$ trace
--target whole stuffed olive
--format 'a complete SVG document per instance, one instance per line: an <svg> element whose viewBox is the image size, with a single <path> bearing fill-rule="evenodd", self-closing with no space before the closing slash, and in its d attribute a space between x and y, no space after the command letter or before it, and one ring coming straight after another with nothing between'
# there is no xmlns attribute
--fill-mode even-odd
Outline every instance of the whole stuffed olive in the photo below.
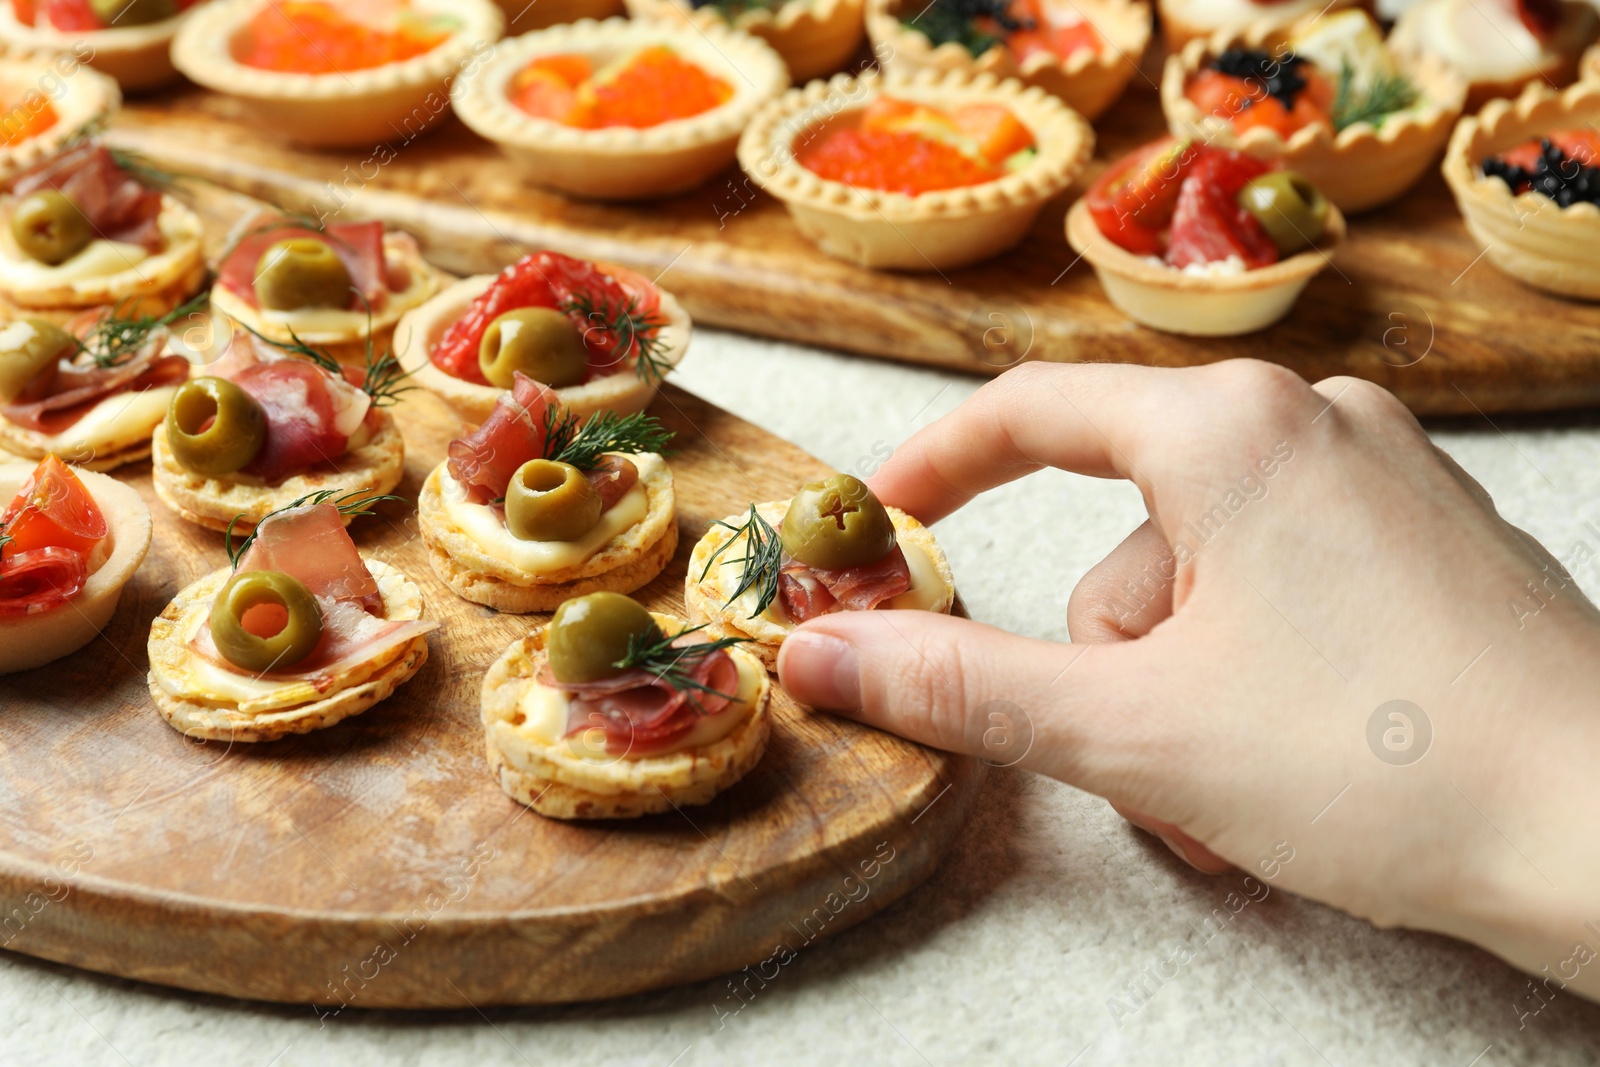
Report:
<svg viewBox="0 0 1600 1067"><path fill-rule="evenodd" d="M834 570L866 565L883 559L897 544L893 522L884 507L861 481L849 475L838 474L821 481L806 483L793 497L782 523L781 538L784 549L790 556L811 567Z"/></svg>
<svg viewBox="0 0 1600 1067"><path fill-rule="evenodd" d="M250 571L233 575L217 596L209 618L210 633L220 654L229 662L242 669L254 672L285 669L305 659L316 647L323 632L323 615L317 600L303 583L289 574L276 571Z"/></svg>
<svg viewBox="0 0 1600 1067"><path fill-rule="evenodd" d="M1291 171L1276 171L1263 174L1247 183L1238 194L1238 203L1259 221L1282 256L1287 257L1309 248L1324 232L1329 212L1329 203L1321 191L1302 175Z"/></svg>
<svg viewBox="0 0 1600 1067"><path fill-rule="evenodd" d="M48 321L37 319L21 319L0 328L0 401L11 404L47 371L53 371L59 359L74 349L74 339L70 334Z"/></svg>
<svg viewBox="0 0 1600 1067"><path fill-rule="evenodd" d="M11 232L18 247L27 256L46 265L55 266L67 261L87 247L94 238L93 228L80 209L65 194L53 189L45 189L25 196L14 208L11 220Z"/></svg>
<svg viewBox="0 0 1600 1067"><path fill-rule="evenodd" d="M171 18L177 14L176 0L89 0L89 8L109 27L121 27L145 25Z"/></svg>
<svg viewBox="0 0 1600 1067"><path fill-rule="evenodd" d="M603 508L601 497L587 477L573 465L542 459L527 461L515 472L508 485L505 502L506 526L518 540L566 542L575 541L591 530L599 522Z"/></svg>
<svg viewBox="0 0 1600 1067"><path fill-rule="evenodd" d="M351 300L351 276L343 261L327 242L309 237L297 237L278 241L261 254L255 269L255 292L262 306L272 310L289 311L310 308L345 308Z"/></svg>
<svg viewBox="0 0 1600 1067"><path fill-rule="evenodd" d="M491 323L480 344L479 362L481 370L490 383L499 388L512 388L514 372L518 371L552 388L560 388L581 383L588 371L588 355L580 330L567 315L553 308L532 307L505 312Z"/></svg>
<svg viewBox="0 0 1600 1067"><path fill-rule="evenodd" d="M599 681L619 673L618 663L627 655L631 639L658 641L664 637L647 610L626 595L610 592L598 592L566 601L557 608L547 633L546 648L551 670L559 682L578 683Z"/></svg>
<svg viewBox="0 0 1600 1067"><path fill-rule="evenodd" d="M188 381L178 389L171 400L164 428L169 448L177 462L187 470L209 477L222 477L233 473L248 465L259 452L265 441L266 425L263 409L247 392L228 380L214 377L203 377Z"/></svg>

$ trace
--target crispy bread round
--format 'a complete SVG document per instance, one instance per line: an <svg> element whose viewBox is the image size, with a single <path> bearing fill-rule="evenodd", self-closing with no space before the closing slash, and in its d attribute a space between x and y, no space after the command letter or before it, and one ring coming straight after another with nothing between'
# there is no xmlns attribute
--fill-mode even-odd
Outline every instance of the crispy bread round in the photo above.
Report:
<svg viewBox="0 0 1600 1067"><path fill-rule="evenodd" d="M551 745L521 730L521 699L544 665L547 628L543 627L509 646L484 675L482 712L488 762L505 793L546 817L569 819L631 818L706 803L739 780L759 762L771 732L770 681L763 671L749 715L725 737L711 744L661 756L604 760L586 759L571 752L567 744ZM756 660L741 648L731 648L728 654L754 668ZM654 615L663 626L682 629L685 624L669 615Z"/></svg>
<svg viewBox="0 0 1600 1067"><path fill-rule="evenodd" d="M37 461L50 454L55 454L65 462L82 469L97 472L105 472L149 458L152 444L148 438L124 448L113 451L94 451L86 455L51 448L46 442L51 440L43 434L18 426L0 416L0 451L18 457Z"/></svg>
<svg viewBox="0 0 1600 1067"><path fill-rule="evenodd" d="M236 516L241 516L234 531L247 534L264 516L312 493L323 491L353 492L364 489L384 495L400 483L404 467L404 441L392 414L379 410L379 427L366 444L339 457L336 469L319 469L292 476L277 486L253 485L198 475L181 466L173 456L162 423L152 435L152 477L157 496L186 520L212 530L225 531Z"/></svg>
<svg viewBox="0 0 1600 1067"><path fill-rule="evenodd" d="M426 479L418 500L418 521L434 572L461 597L505 613L551 612L568 598L601 591L631 593L652 581L672 558L678 543L674 489L669 467L664 463L640 480L647 493L648 509L645 519L610 542L581 565L533 575L488 554L449 518L442 499L442 479L448 476L443 463Z"/></svg>
<svg viewBox="0 0 1600 1067"><path fill-rule="evenodd" d="M151 624L148 685L156 709L171 726L187 737L245 743L263 742L325 728L364 711L390 695L396 688L415 674L428 659L428 645L425 635L339 677L332 688L315 699L279 708L251 711L230 699L208 699L186 678L189 655L183 635L195 611L207 611L233 570L223 568L186 587ZM365 561L380 589L387 619L421 619L424 605L421 591L401 570L370 557ZM176 695L158 680L160 674L186 691Z"/></svg>

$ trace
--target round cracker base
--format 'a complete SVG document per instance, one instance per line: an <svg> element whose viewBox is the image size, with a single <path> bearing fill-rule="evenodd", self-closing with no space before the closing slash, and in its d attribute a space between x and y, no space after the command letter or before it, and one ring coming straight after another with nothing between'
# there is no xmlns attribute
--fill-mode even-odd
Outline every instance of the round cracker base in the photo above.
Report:
<svg viewBox="0 0 1600 1067"><path fill-rule="evenodd" d="M115 305L121 318L160 317L177 308L199 291L209 271L197 243L193 260L174 281L153 291L129 293ZM28 317L42 319L64 327L87 310L102 306L108 309L114 304L93 302L87 303L59 300L48 303L31 303L15 294L0 292L0 317L11 318Z"/></svg>
<svg viewBox="0 0 1600 1067"><path fill-rule="evenodd" d="M30 460L41 460L51 454L76 467L102 473L146 459L151 455L151 441L147 439L119 451L94 454L87 458L74 454L54 453L39 442L47 440L42 434L16 425L0 416L0 452Z"/></svg>

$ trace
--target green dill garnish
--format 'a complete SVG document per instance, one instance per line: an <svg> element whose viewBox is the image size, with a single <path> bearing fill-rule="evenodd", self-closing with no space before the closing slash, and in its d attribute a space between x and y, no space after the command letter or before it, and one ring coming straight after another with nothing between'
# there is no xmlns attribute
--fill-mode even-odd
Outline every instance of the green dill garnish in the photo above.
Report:
<svg viewBox="0 0 1600 1067"><path fill-rule="evenodd" d="M376 359L371 328L371 314L369 308L364 363L364 375L360 387L371 399L373 406L382 407L397 403L401 394L412 390L416 386L401 384L416 371L405 371L391 349ZM246 324L240 323L247 331L261 341L286 353L306 359L336 377L344 379L344 367L326 349L303 341L291 328L289 342L279 341L265 336Z"/></svg>
<svg viewBox="0 0 1600 1067"><path fill-rule="evenodd" d="M77 344L79 352L90 356L97 367L104 368L116 367L128 361L144 346L153 332L200 310L209 301L209 291L203 291L185 303L160 316L123 316L127 302L119 302Z"/></svg>
<svg viewBox="0 0 1600 1067"><path fill-rule="evenodd" d="M640 380L661 382L672 368L665 356L666 344L659 335L668 322L656 313L641 313L636 298L629 297L625 303L612 303L603 298L597 303L590 295L580 293L572 296L558 306L560 311L580 316L585 321L584 335L597 332L614 339L613 354L622 359L636 353L635 370Z"/></svg>
<svg viewBox="0 0 1600 1067"><path fill-rule="evenodd" d="M673 643L680 638L704 629L703 625L684 629L672 636L631 634L623 657L612 664L621 670L637 668L646 671L663 680L679 692L698 692L732 701L737 699L736 694L723 693L694 680L691 673L695 665L710 656L747 641L741 637L727 637L680 646Z"/></svg>
<svg viewBox="0 0 1600 1067"><path fill-rule="evenodd" d="M748 11L775 11L782 7L786 0L690 0L691 6L696 9L710 7L720 12L729 22Z"/></svg>
<svg viewBox="0 0 1600 1067"><path fill-rule="evenodd" d="M934 47L949 43L957 43L975 57L1004 42L1007 34L1033 28L1033 21L1016 19L1010 14L1008 0L928 0L927 5L909 17L901 15L902 24L925 35ZM980 21L992 24L993 30L980 27Z"/></svg>
<svg viewBox="0 0 1600 1067"><path fill-rule="evenodd" d="M1417 104L1419 93L1413 82L1403 74L1380 71L1374 73L1369 84L1360 90L1356 85L1356 70L1347 58L1342 64L1331 115L1336 132L1362 122L1369 123L1375 128L1380 127L1387 116Z"/></svg>
<svg viewBox="0 0 1600 1067"><path fill-rule="evenodd" d="M263 517L235 548L233 544L235 526L245 517L241 512L231 520L225 533L225 543L232 567L236 569L239 563L256 538L262 524L278 514L304 506L333 502L342 516L353 517L369 514L373 505L383 501L398 501L404 499L394 495L372 493L369 489L361 488L341 494L341 490L324 490L305 495L269 513Z"/></svg>
<svg viewBox="0 0 1600 1067"><path fill-rule="evenodd" d="M4 523L0 523L0 555L2 555L5 549L13 540L8 531L8 524Z"/></svg>
<svg viewBox="0 0 1600 1067"><path fill-rule="evenodd" d="M745 554L741 557L724 559L721 565L744 564L739 584L724 606L730 606L751 589L757 590L757 607L748 617L754 618L762 614L778 596L783 550L781 539L775 530L758 512L752 503L747 521L737 526L719 519L712 525L722 527L732 532L731 537L710 556L700 578L703 582L718 558L742 537L746 540Z"/></svg>
<svg viewBox="0 0 1600 1067"><path fill-rule="evenodd" d="M623 415L610 411L597 412L581 425L577 415L551 404L545 415L545 458L572 465L580 470L597 470L605 453L639 454L664 452L674 435L653 416L641 413Z"/></svg>

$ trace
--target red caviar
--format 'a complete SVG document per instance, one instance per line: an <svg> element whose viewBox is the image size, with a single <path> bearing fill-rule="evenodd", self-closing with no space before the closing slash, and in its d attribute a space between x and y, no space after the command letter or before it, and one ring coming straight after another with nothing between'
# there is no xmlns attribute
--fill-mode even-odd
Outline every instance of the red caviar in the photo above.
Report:
<svg viewBox="0 0 1600 1067"><path fill-rule="evenodd" d="M734 88L726 81L702 69L665 45L652 45L597 73L587 55L559 54L534 59L513 80L507 92L513 104L529 114L579 128L629 127L646 128L707 112L732 98Z"/></svg>
<svg viewBox="0 0 1600 1067"><path fill-rule="evenodd" d="M50 129L58 122L58 115L48 100L40 94L29 94L38 97L33 103L26 99L0 112L0 145L13 146L21 143Z"/></svg>
<svg viewBox="0 0 1600 1067"><path fill-rule="evenodd" d="M1056 7L1047 0L1013 0L1007 13L1025 24L1031 23L1033 28L1012 32L1006 36L1006 43L1019 63L1034 53L1043 52L1065 59L1084 49L1100 50L1102 38L1087 19L1056 25L1051 18ZM1075 9L1066 9L1075 13Z"/></svg>
<svg viewBox="0 0 1600 1067"><path fill-rule="evenodd" d="M1034 146L1031 132L1003 106L977 103L945 111L884 96L864 110L855 124L834 126L797 148L798 163L822 177L850 185L911 195L984 183L1005 176L1009 158Z"/></svg>
<svg viewBox="0 0 1600 1067"><path fill-rule="evenodd" d="M248 41L238 61L246 66L274 72L324 74L369 69L414 58L432 50L449 37L454 19L426 17L413 10L407 0L366 0L341 7L321 0L287 0L263 5L249 24ZM353 7L356 18L345 13Z"/></svg>
<svg viewBox="0 0 1600 1067"><path fill-rule="evenodd" d="M12 0L13 13L18 22L24 25L35 26L41 13L46 25L61 31L90 31L111 28L109 24L93 11L88 0ZM202 0L177 0L176 7L181 12L196 5Z"/></svg>

